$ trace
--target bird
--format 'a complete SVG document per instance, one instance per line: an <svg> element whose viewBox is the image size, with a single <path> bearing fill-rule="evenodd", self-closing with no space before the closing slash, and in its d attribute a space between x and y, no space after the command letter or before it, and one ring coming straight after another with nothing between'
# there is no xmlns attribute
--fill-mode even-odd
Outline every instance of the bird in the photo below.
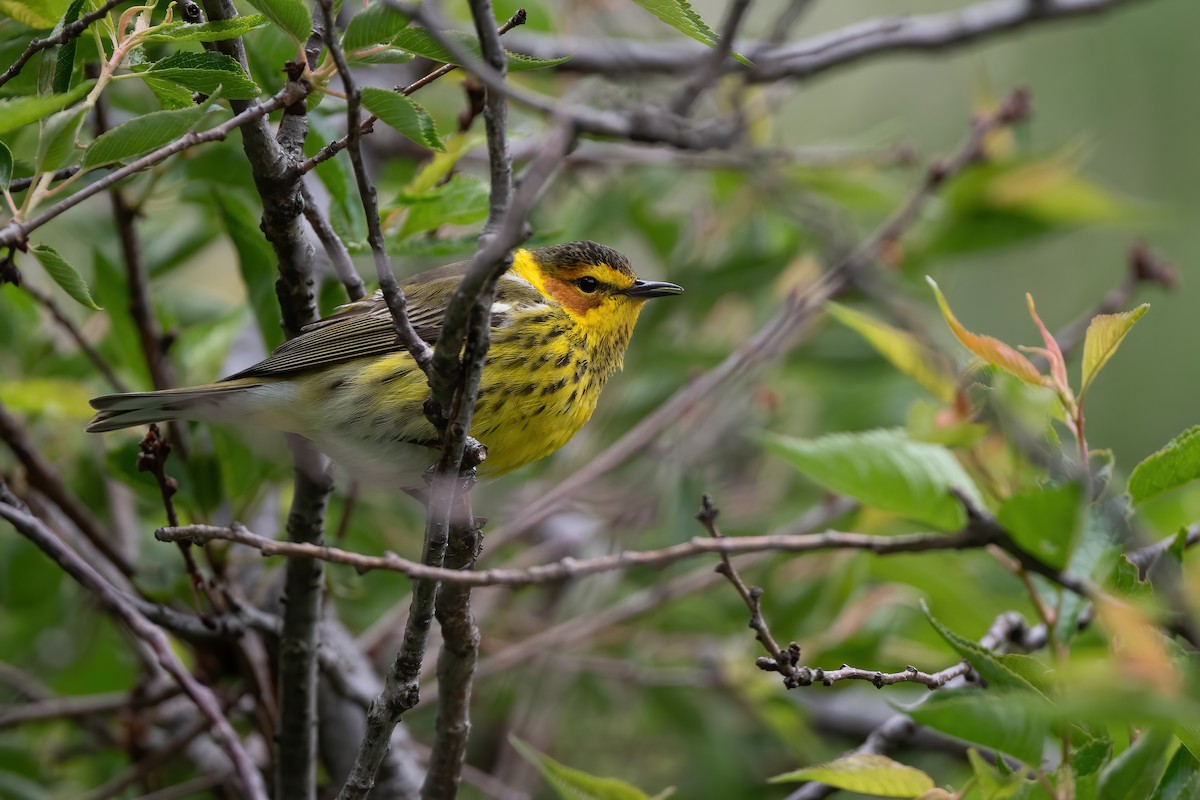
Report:
<svg viewBox="0 0 1200 800"><path fill-rule="evenodd" d="M340 307L329 316L312 323L257 364L211 384L150 392L105 395L89 401L98 412L85 429L90 432L111 431L152 422L183 420L239 424L300 435L342 467L356 483L420 492L440 444L438 433L423 411L429 392L426 377L410 353L397 341L392 317L380 291ZM514 251L512 265L499 279L490 317L491 342L482 371L470 434L487 447L487 458L478 468L479 479L495 478L549 455L567 443L592 416L605 383L619 370L645 300L683 293L677 284L638 279L626 258L608 246L582 241ZM441 333L446 305L470 265L467 261L420 273L402 283L411 324L420 338L432 345Z"/></svg>

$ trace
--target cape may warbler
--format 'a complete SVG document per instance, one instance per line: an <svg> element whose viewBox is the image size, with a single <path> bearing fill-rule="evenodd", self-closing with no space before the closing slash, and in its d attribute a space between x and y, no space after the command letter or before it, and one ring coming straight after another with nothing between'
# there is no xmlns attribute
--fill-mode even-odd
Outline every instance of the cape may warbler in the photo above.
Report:
<svg viewBox="0 0 1200 800"><path fill-rule="evenodd" d="M250 368L210 385L153 392L103 396L90 401L99 412L87 428L95 433L171 419L233 422L303 435L361 482L410 489L424 486L423 473L435 459L436 432L422 410L429 391L425 376L396 340L390 314L379 294L341 307ZM606 380L618 369L645 299L682 293L676 284L638 280L625 257L607 247L587 241L516 251L512 268L500 279L491 315L491 342L482 375L470 433L490 448L488 458L480 467L481 476L499 475L546 456L564 445L590 418ZM465 272L466 264L454 264L417 275L403 284L412 324L423 339L433 344L441 330L445 306Z"/></svg>

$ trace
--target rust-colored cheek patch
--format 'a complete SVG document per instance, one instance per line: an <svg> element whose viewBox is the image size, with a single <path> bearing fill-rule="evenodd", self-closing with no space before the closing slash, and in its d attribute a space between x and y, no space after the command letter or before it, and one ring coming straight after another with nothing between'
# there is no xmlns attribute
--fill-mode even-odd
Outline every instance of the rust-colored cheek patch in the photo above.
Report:
<svg viewBox="0 0 1200 800"><path fill-rule="evenodd" d="M544 281L546 290L550 296L574 316L581 317L589 311L598 307L603 299L600 293L588 294L584 293L573 283L550 277L545 277Z"/></svg>

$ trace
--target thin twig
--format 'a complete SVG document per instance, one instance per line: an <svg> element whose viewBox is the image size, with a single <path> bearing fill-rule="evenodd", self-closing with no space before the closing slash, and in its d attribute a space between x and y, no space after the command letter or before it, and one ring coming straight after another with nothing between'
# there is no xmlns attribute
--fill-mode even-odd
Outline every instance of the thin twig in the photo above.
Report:
<svg viewBox="0 0 1200 800"><path fill-rule="evenodd" d="M731 0L716 46L705 57L693 80L689 82L671 104L672 111L681 116L686 116L703 93L713 86L724 71L733 49L733 43L751 4L751 0Z"/></svg>
<svg viewBox="0 0 1200 800"><path fill-rule="evenodd" d="M1044 630L1029 627L1022 616L1015 612L1005 612L997 617L987 632L979 641L980 646L987 650L998 652L1003 650L1016 651L1027 651L1040 648L1045 645ZM910 739L917 730L917 726L906 714L900 713L892 716L869 735L862 745L849 751L844 755L878 755L887 753ZM818 782L809 782L789 795L785 800L821 800L837 790Z"/></svg>
<svg viewBox="0 0 1200 800"><path fill-rule="evenodd" d="M78 37L94 22L104 17L124 0L107 0L100 7L67 24L57 33L47 37L32 39L17 59L0 76L0 87L18 75L23 67L34 55L47 48L64 44Z"/></svg>
<svg viewBox="0 0 1200 800"><path fill-rule="evenodd" d="M325 161L330 159L350 145L350 133L330 142L319 151L300 165L300 171L306 173ZM408 96L458 68L456 64L444 64L412 83L405 86L396 86L393 90L402 95ZM499 27L498 34L503 35L513 28L524 24L526 20L526 12L522 7L509 20ZM371 115L362 121L358 129L361 135L367 135L373 132L377 117Z"/></svg>
<svg viewBox="0 0 1200 800"><path fill-rule="evenodd" d="M118 591L81 557L65 545L40 520L25 511L4 485L0 483L0 515L10 522L17 530L51 558L68 574L97 597L99 601L149 647L159 664L191 699L207 721L210 731L232 762L243 792L253 800L266 800L267 794L257 769L211 691L195 679L179 660L162 630L150 622Z"/></svg>
<svg viewBox="0 0 1200 800"><path fill-rule="evenodd" d="M354 265L347 248L330 223L321 212L306 184L302 184L302 195L304 202L304 215L321 243L339 280L343 285L351 302L359 300L366 296L365 286Z"/></svg>
<svg viewBox="0 0 1200 800"><path fill-rule="evenodd" d="M194 540L199 541L228 540L257 549L266 556L280 555L315 559L352 566L360 573L376 570L398 572L416 580L475 586L503 586L513 588L562 582L613 571L640 568L661 568L678 561L714 553L730 555L764 552L794 553L836 550L865 550L877 555L982 548L994 543L982 530L967 529L953 534L921 533L890 536L834 531L812 534L778 534L717 539L697 537L686 542L655 550L621 552L584 560L566 558L559 561L525 568L497 568L468 572L431 566L389 553L382 556L368 556L336 548L285 542L255 534L239 525L229 527L190 525L174 529L162 528L154 533L160 541Z"/></svg>
<svg viewBox="0 0 1200 800"><path fill-rule="evenodd" d="M417 333L408 318L406 297L395 276L380 225L375 188L366 170L360 146L361 133L359 121L361 93L354 80L336 36L331 36L327 45L338 71L347 97L348 150L368 230L368 241L371 248L382 295L391 314L397 342L406 350L421 369L428 374L433 351ZM330 0L319 0L327 28L332 31L334 23Z"/></svg>
<svg viewBox="0 0 1200 800"><path fill-rule="evenodd" d="M144 781L147 777L171 762L184 751L187 746L206 732L210 726L210 722L203 715L186 726L165 743L138 760L127 769L115 775L80 800L110 800L121 795L130 787ZM224 775L221 780L228 780L229 775Z"/></svg>
<svg viewBox="0 0 1200 800"><path fill-rule="evenodd" d="M65 484L55 468L38 450L19 421L9 413L0 401L0 440L4 441L24 468L29 483L59 508L93 546L118 570L127 577L134 574L135 567L128 557L118 549L111 533L92 512Z"/></svg>
<svg viewBox="0 0 1200 800"><path fill-rule="evenodd" d="M950 11L903 17L879 17L848 25L790 44L744 41L735 44L755 65L748 78L756 81L803 80L865 60L899 52L934 54L997 37L1020 28L1101 14L1136 4L1131 0L1048 0L1044 4L1025 0L987 0ZM571 57L554 69L559 71L619 76L627 79L648 73L691 76L697 62L709 49L702 45L684 41L640 41L631 39L567 37L526 34L516 37L514 48L534 57L549 59ZM741 69L740 65L729 65L729 69Z"/></svg>
<svg viewBox="0 0 1200 800"><path fill-rule="evenodd" d="M70 196L47 208L29 220L21 222L12 220L0 228L0 247L17 246L22 248L30 233L69 210L127 177L138 173L163 161L170 156L204 143L223 140L234 130L264 117L271 112L302 98L306 92L299 84L289 83L283 90L266 102L251 106L220 125L201 132L191 132L107 175Z"/></svg>
<svg viewBox="0 0 1200 800"><path fill-rule="evenodd" d="M40 179L41 175L13 179L9 186L9 191L14 194L28 190L34 183L36 179ZM52 182L57 182L70 178L80 171L81 165L73 165L53 172Z"/></svg>
<svg viewBox="0 0 1200 800"><path fill-rule="evenodd" d="M143 709L152 707L179 694L179 687L167 686L152 694L141 694L134 692L113 692L102 694L78 696L56 696L17 706L9 706L0 711L0 729L36 721L55 719L65 719L115 713L130 709Z"/></svg>

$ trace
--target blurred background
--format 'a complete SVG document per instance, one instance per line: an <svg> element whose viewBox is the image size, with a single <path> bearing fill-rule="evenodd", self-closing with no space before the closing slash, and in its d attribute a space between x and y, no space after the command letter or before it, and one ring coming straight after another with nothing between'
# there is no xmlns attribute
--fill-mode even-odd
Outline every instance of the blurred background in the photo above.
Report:
<svg viewBox="0 0 1200 800"><path fill-rule="evenodd" d="M789 288L812 281L839 251L864 237L918 185L929 158L954 152L971 119L1021 85L1032 90L1033 119L989 144L1000 170L981 188L965 176L942 192L888 260L933 337L965 364L934 308L923 275L934 275L964 324L1012 343L1039 344L1023 299L1028 290L1052 330L1087 312L1128 273L1128 247L1140 238L1179 268L1176 290L1143 289L1134 299L1152 306L1088 396L1089 441L1111 451L1123 472L1200 419L1200 363L1189 355L1195 321L1200 120L1194 77L1200 73L1200 6L1191 0L1138 0L1093 18L1039 25L947 53L884 55L805 80L747 89L754 145L795 151L793 159L722 168L655 149L651 166L616 145L580 150L534 215L535 243L592 238L628 254L641 277L679 282L687 294L647 305L621 375L612 380L590 425L555 457L476 491L475 512L489 518L483 565L522 564L669 545L704 533L693 518L703 492L715 497L726 535L785 531L822 499L818 489L760 447L767 432L801 437L906 424L933 400L846 329L819 318L781 361L726 387L628 464L592 482L561 512L529 530L505 529L533 502L604 449L680 387L727 356L770 318ZM504 741L510 732L588 773L619 775L651 793L674 784L681 797L784 798L765 777L840 754L892 712L872 686L813 687L789 692L752 665L758 653L738 597L697 561L662 570L606 575L561 587L475 593L483 639L470 764L521 796L550 796ZM250 364L267 350L248 305L272 304L273 261L257 230L258 202L235 140L196 151L128 190L146 201L139 225L159 319L178 336L171 352L181 383L206 382ZM950 627L978 637L999 610L1030 610L1018 580L983 552L878 558L847 554L756 559L746 578L766 588L766 612L780 640L798 640L812 666L940 669L957 661L916 610L921 596ZM135 470L136 432L86 438L87 398L108 389L30 299L7 285L0 290L0 397L88 504L115 522L149 592L186 607L188 592L177 553L150 536L163 522L153 483ZM115 628L78 609L89 601L40 554L5 530L0 537L0 658L67 694L127 690L138 670ZM173 464L187 522L242 520L266 536L279 533L290 490L286 450L269 436L191 426L195 447L188 465ZM120 750L73 752L80 730L49 723L0 731L0 760L56 797L75 797L121 768ZM335 611L379 665L393 653L409 584L398 576L331 568L326 577ZM469 255L486 207L478 125L454 214L390 240L400 275ZM108 202L95 201L47 226L40 235L86 272L99 302L114 316L126 300ZM408 499L372 490L349 502L342 486L329 515L347 549L417 554L424 514ZM528 3L528 36L679 38L630 3ZM600 105L671 98L677 76L606 81L565 71L524 73L519 79L547 93ZM952 10L963 2L815 1L790 37L795 41L875 16ZM382 129L368 140L386 220L407 208L402 191L426 155ZM126 321L67 309L134 388L148 388ZM1182 489L1145 506L1147 532L1162 535L1200 516L1200 492ZM255 594L267 595L279 565L247 551L220 548L217 558ZM257 81L272 92L287 42L266 29L248 39ZM464 102L458 78L440 82L417 96L448 135ZM948 783L967 773L960 751L942 742L905 757ZM352 243L362 221L334 190L339 177L323 175L320 197ZM866 512L828 520L848 530L889 533L916 527ZM749 40L767 36L784 4L756 2L743 32ZM342 130L341 106L327 102L314 113L314 149ZM545 121L513 110L514 149L536 143ZM122 87L111 95L118 119L145 110L147 97ZM426 702L409 717L417 739L428 741L434 714ZM730 83L700 105L702 115L726 110L735 90ZM363 71L365 81L389 87L405 74L386 68ZM321 285L325 312L346 298L331 277ZM37 147L27 136L9 142L19 162ZM718 2L696 5L714 27L725 12ZM898 687L886 699L902 702L926 691ZM0 449L0 472L17 472L11 453ZM465 5L448 3L447 13L465 27ZM356 259L369 284L373 269L365 250ZM463 797L503 796L468 784ZM28 281L54 289L32 266Z"/></svg>

